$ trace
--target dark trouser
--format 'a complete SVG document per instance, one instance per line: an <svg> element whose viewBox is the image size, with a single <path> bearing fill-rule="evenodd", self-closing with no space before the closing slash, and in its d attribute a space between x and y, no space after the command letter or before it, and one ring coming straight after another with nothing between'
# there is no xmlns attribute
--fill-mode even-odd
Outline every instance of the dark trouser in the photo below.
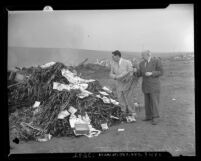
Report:
<svg viewBox="0 0 201 161"><path fill-rule="evenodd" d="M158 108L159 106L160 93L159 92L157 93L144 93L145 110L146 119L149 119L158 118L159 116Z"/></svg>

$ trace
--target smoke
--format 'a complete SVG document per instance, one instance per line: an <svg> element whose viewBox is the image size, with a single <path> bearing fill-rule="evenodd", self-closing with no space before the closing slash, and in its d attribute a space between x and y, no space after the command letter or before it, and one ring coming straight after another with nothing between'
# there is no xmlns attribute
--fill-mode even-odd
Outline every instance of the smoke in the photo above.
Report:
<svg viewBox="0 0 201 161"><path fill-rule="evenodd" d="M9 14L8 33L8 46L29 47L43 47L50 48L48 47L55 48L78 48L82 46L84 33L84 28L78 23L68 21L68 17L64 18L56 14L28 13L16 13L14 14Z"/></svg>

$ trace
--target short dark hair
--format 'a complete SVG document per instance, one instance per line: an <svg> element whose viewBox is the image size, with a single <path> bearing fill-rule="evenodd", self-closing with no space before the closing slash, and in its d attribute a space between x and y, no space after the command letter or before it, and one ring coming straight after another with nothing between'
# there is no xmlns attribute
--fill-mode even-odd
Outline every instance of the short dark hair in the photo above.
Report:
<svg viewBox="0 0 201 161"><path fill-rule="evenodd" d="M118 50L116 50L111 53L115 56L117 56L121 57L121 52Z"/></svg>

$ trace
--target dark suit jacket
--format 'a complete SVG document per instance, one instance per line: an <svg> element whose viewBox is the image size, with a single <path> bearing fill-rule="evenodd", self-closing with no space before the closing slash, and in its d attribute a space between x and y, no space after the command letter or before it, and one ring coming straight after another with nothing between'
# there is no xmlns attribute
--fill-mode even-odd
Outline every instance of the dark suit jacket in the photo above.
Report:
<svg viewBox="0 0 201 161"><path fill-rule="evenodd" d="M144 77L143 78L142 85L142 89L143 93L149 93L160 92L160 83L159 76L163 75L163 68L160 60L156 58L151 58L150 62L148 63L147 64L145 69L145 61L143 61L139 64L139 68L136 75ZM147 72L151 72L154 73L150 76L145 76L146 71Z"/></svg>

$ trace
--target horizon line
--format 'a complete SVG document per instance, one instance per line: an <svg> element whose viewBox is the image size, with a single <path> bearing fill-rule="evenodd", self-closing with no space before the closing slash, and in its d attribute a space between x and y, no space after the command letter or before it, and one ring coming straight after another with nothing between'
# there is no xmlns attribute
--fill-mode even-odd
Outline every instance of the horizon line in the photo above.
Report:
<svg viewBox="0 0 201 161"><path fill-rule="evenodd" d="M100 51L100 52L102 51L107 52L111 52L115 50L99 50L91 49L77 48L61 47L42 47L26 46L8 46L9 49L9 47L24 48L36 48L51 49L68 49L79 50L83 50L96 51ZM155 51L149 50L153 53L182 53L184 52L187 53L185 52L190 53L194 53L194 51ZM143 51L133 51L127 50L127 51L125 50L115 49L118 50L121 52L131 52L140 53Z"/></svg>

